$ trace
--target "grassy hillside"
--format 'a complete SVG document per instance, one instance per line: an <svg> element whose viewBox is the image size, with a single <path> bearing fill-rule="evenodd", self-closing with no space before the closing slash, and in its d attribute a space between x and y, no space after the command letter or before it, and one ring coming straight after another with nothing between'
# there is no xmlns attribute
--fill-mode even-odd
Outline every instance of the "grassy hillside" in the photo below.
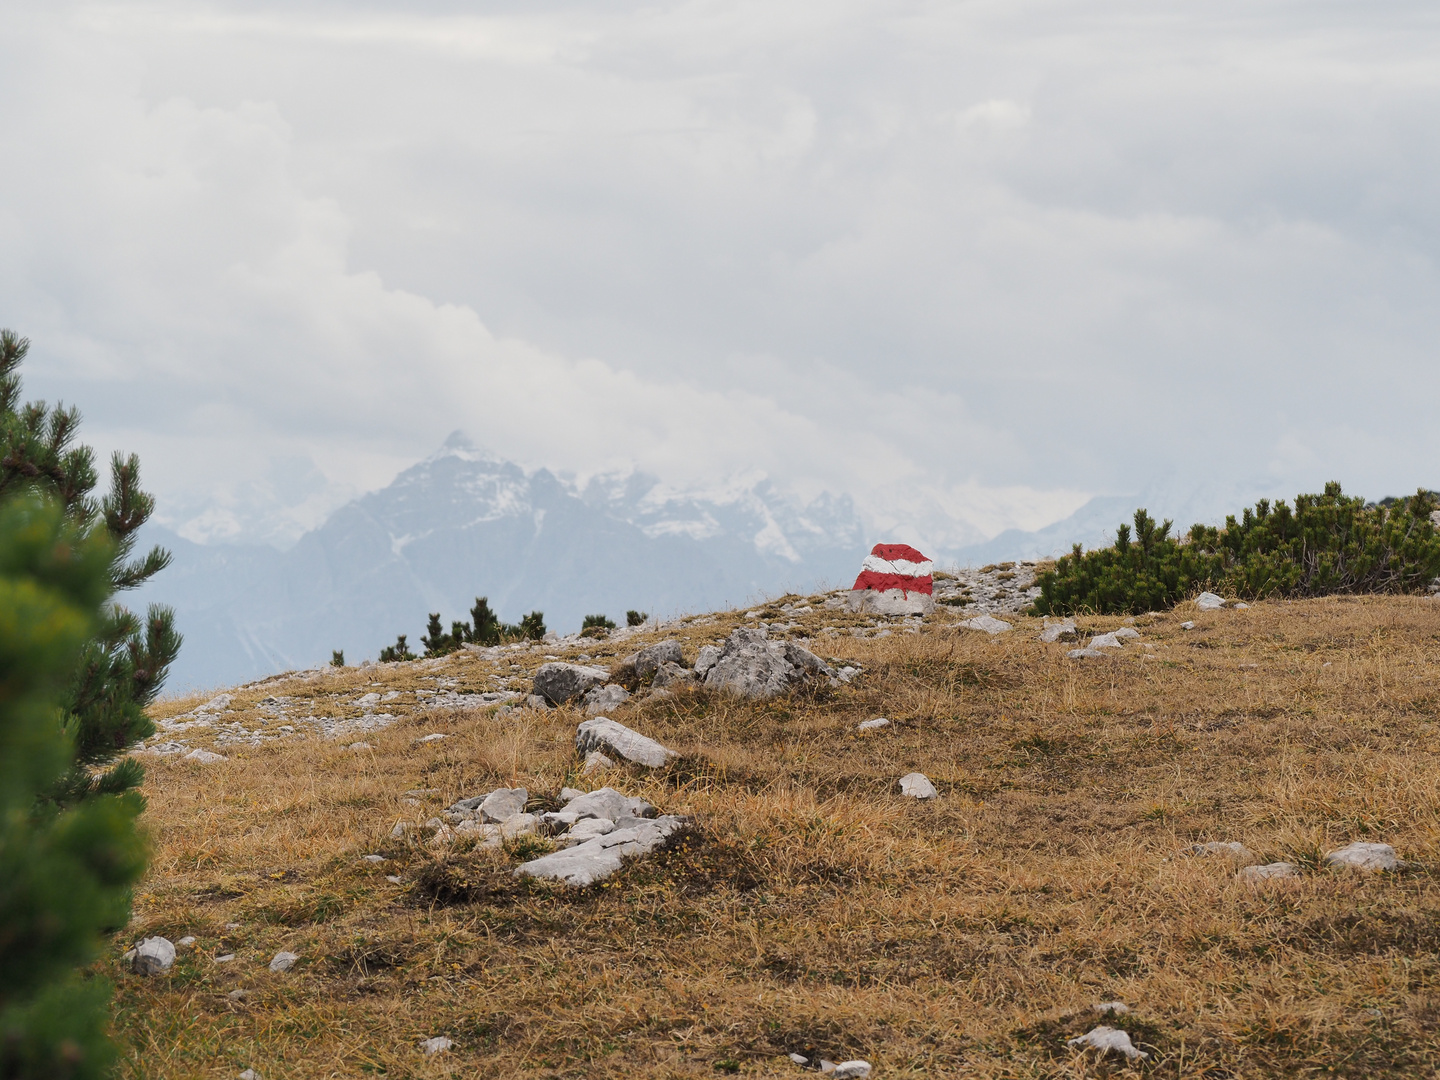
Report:
<svg viewBox="0 0 1440 1080"><path fill-rule="evenodd" d="M1440 867L1439 602L1417 598L1340 598L1198 613L1189 605L1136 621L1143 638L1104 660L1068 661L1065 644L1039 644L1037 619L997 637L955 628L944 609L918 633L856 638L832 610L797 616L817 653L864 667L850 686L766 703L743 703L699 692L621 707L613 716L684 753L660 773L608 773L603 781L700 822L699 835L587 892L513 880L509 871L527 850L443 852L389 837L397 821L423 822L455 799L514 783L542 795L574 783L577 712L422 707L412 692L445 684L486 691L534 672L546 649L327 673L233 691L237 718L262 727L260 699L287 694L317 715L344 717L360 693L398 691L395 725L363 736L369 751L302 735L225 750L227 762L155 761L146 787L156 855L123 943L147 934L197 938L166 977L120 975L118 1026L132 1077L233 1077L248 1066L264 1077L624 1077L805 1076L787 1053L870 1059L878 1076L1061 1076L1135 1070L1081 1061L1063 1043L1098 1023L1094 1003L1122 999L1134 1011L1113 1021L1151 1053L1150 1075L1213 1078L1306 1074L1433 1076L1440 1065ZM1191 842L1240 840L1264 859L1299 862L1300 879L1252 887L1224 859L1175 857ZM1320 868L1321 853L1357 839L1386 841L1419 867L1388 876ZM737 611L681 628L688 655L745 621ZM915 769L931 776L941 798L923 805L893 794L896 778ZM426 1058L420 1039L448 1035L454 1049ZM302 957L286 974L266 968L281 948ZM857 722L887 716L892 727L859 737ZM1095 618L1081 627L1115 629L1122 620ZM192 707L197 700L166 702L164 716ZM622 646L590 645L597 662Z"/></svg>

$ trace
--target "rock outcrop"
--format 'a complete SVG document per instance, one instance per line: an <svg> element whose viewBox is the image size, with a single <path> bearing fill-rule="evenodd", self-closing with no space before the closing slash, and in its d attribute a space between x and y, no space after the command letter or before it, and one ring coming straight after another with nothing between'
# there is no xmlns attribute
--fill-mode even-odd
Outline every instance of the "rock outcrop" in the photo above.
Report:
<svg viewBox="0 0 1440 1080"><path fill-rule="evenodd" d="M738 629L732 633L719 653L706 668L704 682L708 688L729 692L746 698L767 698L777 696L808 680L818 678L834 679L836 674L825 662L805 648L788 641L769 641L764 630Z"/></svg>

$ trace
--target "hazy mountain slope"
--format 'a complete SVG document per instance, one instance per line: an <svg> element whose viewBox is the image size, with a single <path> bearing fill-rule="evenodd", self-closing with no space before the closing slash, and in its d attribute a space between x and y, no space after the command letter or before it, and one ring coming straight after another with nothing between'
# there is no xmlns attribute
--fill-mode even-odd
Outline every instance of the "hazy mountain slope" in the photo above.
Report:
<svg viewBox="0 0 1440 1080"><path fill-rule="evenodd" d="M439 611L445 621L465 616L476 595L484 595L507 622L539 609L552 629L575 630L585 614L602 613L620 621L630 607L657 613L708 609L745 602L758 594L852 577L866 548L860 522L848 498L826 496L802 507L764 483L708 493L671 493L644 476L599 478L581 488L543 469L533 473L477 450L454 435L437 454L402 473L390 486L349 503L286 552L258 546L201 546L157 529L150 537L175 551L175 564L132 601L172 603L186 642L171 682L174 688L235 682L281 669L324 661L338 647L352 660L374 656L401 631L417 645L428 611Z"/></svg>

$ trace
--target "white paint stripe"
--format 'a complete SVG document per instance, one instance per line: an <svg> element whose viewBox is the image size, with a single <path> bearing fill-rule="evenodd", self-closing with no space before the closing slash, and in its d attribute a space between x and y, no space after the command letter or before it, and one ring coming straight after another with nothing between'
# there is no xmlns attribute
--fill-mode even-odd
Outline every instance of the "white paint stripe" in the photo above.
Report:
<svg viewBox="0 0 1440 1080"><path fill-rule="evenodd" d="M918 563L905 560L887 561L872 554L866 557L862 565L862 571L869 571L888 574L896 574L904 576L931 576L933 569L933 561L928 560Z"/></svg>

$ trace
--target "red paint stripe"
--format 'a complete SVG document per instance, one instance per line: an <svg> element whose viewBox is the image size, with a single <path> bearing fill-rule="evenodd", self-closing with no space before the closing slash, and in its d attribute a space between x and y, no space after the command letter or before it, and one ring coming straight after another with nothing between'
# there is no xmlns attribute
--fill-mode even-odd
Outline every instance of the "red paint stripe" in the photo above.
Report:
<svg viewBox="0 0 1440 1080"><path fill-rule="evenodd" d="M929 576L908 576L896 574L884 574L872 571L862 571L853 585L852 590L869 590L883 591L897 589L907 593L912 592L930 595L933 590L933 578Z"/></svg>
<svg viewBox="0 0 1440 1080"><path fill-rule="evenodd" d="M888 561L900 559L913 562L921 562L930 561L927 557L911 546L903 544L876 544L870 553Z"/></svg>

